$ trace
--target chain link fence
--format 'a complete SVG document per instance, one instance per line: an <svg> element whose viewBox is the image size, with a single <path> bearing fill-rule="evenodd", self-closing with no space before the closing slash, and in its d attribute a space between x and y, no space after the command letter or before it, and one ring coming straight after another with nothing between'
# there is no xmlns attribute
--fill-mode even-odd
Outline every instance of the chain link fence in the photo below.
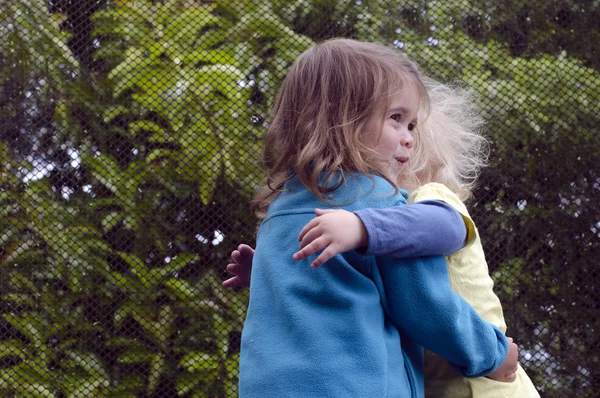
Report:
<svg viewBox="0 0 600 398"><path fill-rule="evenodd" d="M0 396L5 397L236 397L240 338L248 296L247 290L222 288L229 253L240 243L253 244L256 222L247 205L261 178L259 152L276 89L296 56L313 44L334 36L387 43L414 58L428 75L445 82L460 81L477 92L492 148L491 164L482 175L470 207L478 225L508 325L508 332L521 346L521 362L543 397L600 397L599 321L600 171L597 161L600 148L600 4L596 1L556 1L536 0L461 1L223 0L0 0Z"/></svg>

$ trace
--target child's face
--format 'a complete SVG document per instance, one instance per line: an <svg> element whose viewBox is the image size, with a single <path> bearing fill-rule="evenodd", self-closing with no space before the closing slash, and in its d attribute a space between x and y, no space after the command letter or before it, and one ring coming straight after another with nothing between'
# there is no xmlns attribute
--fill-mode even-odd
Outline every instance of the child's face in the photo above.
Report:
<svg viewBox="0 0 600 398"><path fill-rule="evenodd" d="M416 118L417 112L420 102L420 92L412 85L409 85L398 95L392 98L389 108L385 113L385 118L382 123L381 116L379 113L371 118L366 127L368 134L366 141L366 145L372 145L382 158L387 161L386 173L386 177L392 181L396 181L404 166L410 159L414 142L412 132L417 123Z"/></svg>

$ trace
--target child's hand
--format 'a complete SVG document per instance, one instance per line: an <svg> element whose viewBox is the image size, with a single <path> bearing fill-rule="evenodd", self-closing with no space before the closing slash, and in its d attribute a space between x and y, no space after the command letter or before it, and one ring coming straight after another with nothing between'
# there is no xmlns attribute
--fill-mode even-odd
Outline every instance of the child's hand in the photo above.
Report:
<svg viewBox="0 0 600 398"><path fill-rule="evenodd" d="M362 222L358 216L351 212L344 210L326 210L316 209L315 212L318 216L310 221L302 230L298 239L301 241L300 250L293 255L294 260L298 261L307 257L323 249L323 252L312 262L311 267L316 268L337 254L368 245L368 234Z"/></svg>
<svg viewBox="0 0 600 398"><path fill-rule="evenodd" d="M227 279L223 283L224 287L250 287L250 282L252 266L252 261L254 253L254 249L247 245L242 244L237 247L239 248L231 253L231 258L233 262L227 265L227 271L236 276Z"/></svg>
<svg viewBox="0 0 600 398"><path fill-rule="evenodd" d="M516 378L516 374L518 367L518 346L514 343L512 338L508 338L509 346L509 351L507 356L505 360L501 366L495 371L487 377L494 380L504 382L513 382Z"/></svg>

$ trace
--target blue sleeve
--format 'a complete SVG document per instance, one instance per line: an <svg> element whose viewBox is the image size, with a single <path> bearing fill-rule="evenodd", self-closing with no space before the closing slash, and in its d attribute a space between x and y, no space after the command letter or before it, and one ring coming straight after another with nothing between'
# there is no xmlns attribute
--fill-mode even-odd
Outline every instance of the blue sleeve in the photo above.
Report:
<svg viewBox="0 0 600 398"><path fill-rule="evenodd" d="M401 332L420 345L443 357L464 377L479 377L488 375L497 369L504 361L508 353L508 342L505 336L497 327L483 320L467 302L451 290L447 263L444 257L415 258L401 261L393 260L387 257L376 257L378 274L382 278L375 283L381 284L384 295L382 301L384 308Z"/></svg>
<svg viewBox="0 0 600 398"><path fill-rule="evenodd" d="M445 202L432 200L428 200L405 206L398 206L387 208L371 208L359 210L354 213L362 220L368 235L368 248L362 254L379 256L384 255L399 259L413 257L441 255L447 256L452 254L464 247L467 236L467 230L463 218L457 210Z"/></svg>

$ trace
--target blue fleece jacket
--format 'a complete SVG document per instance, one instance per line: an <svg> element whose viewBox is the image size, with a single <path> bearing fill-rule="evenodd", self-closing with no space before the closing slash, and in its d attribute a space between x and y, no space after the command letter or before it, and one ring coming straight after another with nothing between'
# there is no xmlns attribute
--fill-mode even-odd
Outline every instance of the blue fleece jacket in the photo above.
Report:
<svg viewBox="0 0 600 398"><path fill-rule="evenodd" d="M338 255L316 270L308 266L314 257L298 262L293 261L292 255L298 248L297 236L304 225L312 218L316 207L326 207L295 178L286 184L286 189L272 204L259 230L253 265L248 313L242 336L239 397L279 397L423 397L423 346L445 358L464 376L487 375L499 367L507 355L508 343L499 329L481 319L469 305L451 290L448 278L447 263L443 257L414 258L401 261L385 257L361 256L354 251ZM380 208L405 205L405 200L385 179L357 175L351 178L333 193L332 202L350 211L369 207Z"/></svg>

